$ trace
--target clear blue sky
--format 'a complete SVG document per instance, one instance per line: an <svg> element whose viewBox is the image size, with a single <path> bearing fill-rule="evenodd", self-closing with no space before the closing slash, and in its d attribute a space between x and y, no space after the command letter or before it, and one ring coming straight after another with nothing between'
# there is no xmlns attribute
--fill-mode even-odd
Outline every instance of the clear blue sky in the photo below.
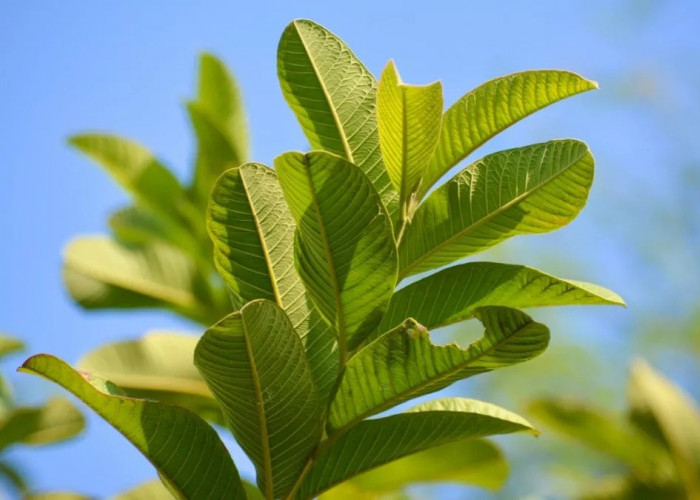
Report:
<svg viewBox="0 0 700 500"><path fill-rule="evenodd" d="M597 159L598 171L589 206L575 223L558 233L512 241L502 257L612 287L628 300L629 309L576 311L571 336L591 348L602 347L621 383L626 363L633 354L653 355L629 337L651 312L661 319L677 320L695 307L700 291L698 195L700 155L696 117L700 115L700 39L700 4L696 1L560 1L468 2L356 0L351 2L17 1L0 0L0 94L3 104L0 125L0 274L4 283L0 312L0 330L25 338L31 352L51 352L71 362L103 342L137 336L151 328L188 327L165 313L84 313L69 302L60 280L61 248L77 234L105 232L105 216L127 199L102 172L65 146L66 135L87 129L110 130L141 141L185 177L193 154L193 142L181 102L193 93L196 58L201 50L213 51L231 65L244 92L253 140L253 159L266 163L285 150L307 148L300 129L282 99L276 76L276 44L284 26L295 17L311 18L340 35L375 74L393 57L405 81L418 84L442 79L448 104L482 81L513 71L536 68L566 68L598 81L602 90L573 98L526 120L488 145L480 153L560 137L578 137L588 142ZM87 433L79 440L38 452L16 450L11 457L24 464L39 489L68 489L104 497L156 476L153 470L127 442L100 420L91 416ZM25 375L11 375L21 401L35 403L56 389ZM698 372L691 359L673 352L657 359L682 383ZM16 367L22 359L15 356L2 366L6 372Z"/></svg>

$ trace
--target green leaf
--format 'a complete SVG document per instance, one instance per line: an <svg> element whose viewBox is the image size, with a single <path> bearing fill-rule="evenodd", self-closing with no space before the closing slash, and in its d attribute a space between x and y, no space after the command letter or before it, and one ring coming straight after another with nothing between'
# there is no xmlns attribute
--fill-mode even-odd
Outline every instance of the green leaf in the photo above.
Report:
<svg viewBox="0 0 700 500"><path fill-rule="evenodd" d="M0 334L0 359L8 355L21 351L25 348L23 342L18 339L2 334Z"/></svg>
<svg viewBox="0 0 700 500"><path fill-rule="evenodd" d="M5 414L0 420L0 450L14 444L20 443L32 445L42 445L65 440L75 436L83 430L85 423L83 416L70 401L63 398L51 398L43 406L35 407L17 407Z"/></svg>
<svg viewBox="0 0 700 500"><path fill-rule="evenodd" d="M112 308L144 308L163 307L172 309L189 318L209 324L221 316L224 306L217 303L209 293L205 280L198 272L192 260L178 250L168 245L158 243L138 248L128 248L103 237L84 237L72 241L65 251L63 275L65 283L72 298L82 306L89 309Z"/></svg>
<svg viewBox="0 0 700 500"><path fill-rule="evenodd" d="M0 484L4 483L10 488L19 494L21 494L27 491L28 487L26 480L21 472L14 465L0 460Z"/></svg>
<svg viewBox="0 0 700 500"><path fill-rule="evenodd" d="M344 485L349 484L361 492L373 492L377 494L398 493L408 486L429 483L451 483L473 485L496 491L504 484L508 474L508 464L498 447L489 441L482 439L465 439L429 449L400 459L361 474L331 490L324 494L328 499L343 498L340 494ZM333 495L337 490L338 496Z"/></svg>
<svg viewBox="0 0 700 500"><path fill-rule="evenodd" d="M95 500L92 498L81 494L70 492L65 492L55 491L53 492L32 493L23 497L23 500Z"/></svg>
<svg viewBox="0 0 700 500"><path fill-rule="evenodd" d="M195 364L224 410L236 440L246 452L256 467L259 485L266 498L276 498L286 493L297 478L307 458L321 436L321 410L316 389L302 344L289 319L275 303L264 300L257 300L247 304L238 312L231 314L209 329L200 340L195 352Z"/></svg>
<svg viewBox="0 0 700 500"><path fill-rule="evenodd" d="M673 466L666 451L652 439L623 422L619 418L604 411L570 399L558 398L534 400L528 407L528 412L536 418L555 430L578 441L586 446L619 460L633 469L637 477L651 482L661 480L667 481L673 477Z"/></svg>
<svg viewBox="0 0 700 500"><path fill-rule="evenodd" d="M555 70L535 70L516 73L491 80L471 91L461 98L447 110L443 118L439 144L424 177L420 192L420 198L451 168L456 165L489 139L525 117L557 101L579 93L597 88L597 84L570 72Z"/></svg>
<svg viewBox="0 0 700 500"><path fill-rule="evenodd" d="M192 189L205 206L211 189L218 176L228 168L237 166L245 162L248 154L248 139L245 111L239 89L233 77L222 62L212 54L205 53L200 56L198 91L197 98L186 105L198 140L197 160Z"/></svg>
<svg viewBox="0 0 700 500"><path fill-rule="evenodd" d="M157 479L142 484L123 493L112 497L112 500L172 500L174 497L161 480Z"/></svg>
<svg viewBox="0 0 700 500"><path fill-rule="evenodd" d="M368 177L380 195L390 215L394 216L398 208L398 193L394 190L382 160L377 129L376 106L377 83L373 76L340 38L314 22L306 20L295 20L287 26L281 38L278 49L278 75L284 96L299 121L312 148L325 150L341 156L359 167Z"/></svg>
<svg viewBox="0 0 700 500"><path fill-rule="evenodd" d="M426 86L413 86L403 84L394 63L390 61L382 73L377 92L377 119L381 151L388 174L398 193L402 220L410 220L416 200L412 197L418 189L423 175L428 166L439 139L443 105L442 86L439 81Z"/></svg>
<svg viewBox="0 0 700 500"><path fill-rule="evenodd" d="M450 398L422 404L404 413L374 420L363 421L340 436L328 439L326 447L322 445L314 465L302 483L296 498L309 499L335 485L361 473L405 456L458 440L523 431L535 432L529 423L521 417L494 405L464 398Z"/></svg>
<svg viewBox="0 0 700 500"><path fill-rule="evenodd" d="M475 309L484 305L503 306L518 308L562 305L605 304L624 305L624 301L615 293L597 285L570 280L564 280L535 269L524 266L486 262L474 262L450 267L411 284L395 292L391 300L377 333L387 331L408 317L412 317L427 328L433 329L471 318Z"/></svg>
<svg viewBox="0 0 700 500"><path fill-rule="evenodd" d="M630 386L630 397L635 412L647 413L657 422L674 460L689 498L700 497L700 410L693 400L681 389L673 384L645 362L638 361L633 365Z"/></svg>
<svg viewBox="0 0 700 500"><path fill-rule="evenodd" d="M515 235L547 232L563 226L575 218L585 204L593 178L593 159L586 145L577 140L558 140L499 152L487 156L471 165L451 180L433 192L419 208L406 232L400 248L400 278L441 266L485 249Z"/></svg>
<svg viewBox="0 0 700 500"><path fill-rule="evenodd" d="M205 493L212 498L244 498L244 490L234 464L216 432L202 420L187 410L166 404L124 397L114 394L114 385L86 374L81 375L64 362L50 355L41 354L29 358L19 370L46 378L65 388L85 403L136 446L182 498L197 498Z"/></svg>
<svg viewBox="0 0 700 500"><path fill-rule="evenodd" d="M546 348L549 341L549 331L546 326L535 322L529 317L517 310L500 307L484 307L476 311L475 315L484 324L485 332L483 338L464 349L455 344L444 346L433 345L427 330L412 319L408 319L396 328L384 334L361 350L348 363L329 411L329 426L336 429L349 427L365 418L422 395L440 390L461 379L503 367L526 361L540 355Z"/></svg>
<svg viewBox="0 0 700 500"><path fill-rule="evenodd" d="M174 332L154 331L136 340L113 343L102 346L83 357L77 365L78 369L94 374L115 384L128 396L159 401L181 406L214 423L225 425L225 420L217 402L193 363L195 348L199 337Z"/></svg>
<svg viewBox="0 0 700 500"><path fill-rule="evenodd" d="M69 137L69 143L88 156L102 167L126 190L131 193L140 205L147 207L156 213L179 224L185 224L193 209L189 204L184 190L175 176L146 149L135 142L113 135L103 134L82 134Z"/></svg>
<svg viewBox="0 0 700 500"><path fill-rule="evenodd" d="M335 336L314 308L294 267L294 232L296 224L284 200L284 196L274 171L260 164L248 163L237 169L231 169L220 177L212 193L208 218L209 233L214 243L214 258L216 266L223 278L237 308L254 299L266 299L276 302L287 314L305 346L311 369L318 387L320 398L327 401L338 370Z"/></svg>
<svg viewBox="0 0 700 500"><path fill-rule="evenodd" d="M290 152L275 158L275 167L286 199L298 227L295 253L297 270L318 310L334 328L338 335L342 360L347 346L351 349L377 326L386 308L396 282L396 250L390 221L380 200L367 178L357 167L338 157L324 152L313 152L305 154Z"/></svg>

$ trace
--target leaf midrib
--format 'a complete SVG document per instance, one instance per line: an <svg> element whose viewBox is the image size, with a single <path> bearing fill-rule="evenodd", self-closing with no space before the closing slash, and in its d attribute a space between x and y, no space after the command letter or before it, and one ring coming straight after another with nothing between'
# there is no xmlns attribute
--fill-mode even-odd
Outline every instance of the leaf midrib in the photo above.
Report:
<svg viewBox="0 0 700 500"><path fill-rule="evenodd" d="M500 215L530 196L536 191L540 189L571 169L587 156L589 148L585 148L582 155L578 157L558 172L540 183L539 183L494 211L476 221L440 243L428 251L424 253L417 259L411 262L411 264L403 269L399 273L399 281L410 275L410 271L430 257L452 243L456 240L461 238L474 229L489 222L496 217Z"/></svg>
<svg viewBox="0 0 700 500"><path fill-rule="evenodd" d="M339 117L335 108L329 91L326 87L320 75L319 71L303 36L298 27L299 23L298 21L294 21L294 26L298 37L304 49L310 64L325 98L334 121L338 132L338 135L343 145L346 157L348 161L354 164L354 159L352 151L345 134L345 132Z"/></svg>
<svg viewBox="0 0 700 500"><path fill-rule="evenodd" d="M415 398L421 390L433 384L442 382L456 372L466 368L470 365L497 349L513 338L522 333L523 330L536 323L532 321L520 327L508 336L491 345L488 350L483 351L478 355L470 358L452 368L449 369L432 379L427 380L402 392L397 394L388 400L376 407L374 407L359 415L349 422L338 428L335 432L341 434L369 416L376 414L389 408L401 402ZM455 344L454 347L457 347L463 354L471 348L479 345L482 341L486 339L486 334L480 340L463 349ZM429 343L434 347L452 347L450 346L436 346L431 342L428 334L427 333ZM372 345L370 344L362 350L367 349Z"/></svg>

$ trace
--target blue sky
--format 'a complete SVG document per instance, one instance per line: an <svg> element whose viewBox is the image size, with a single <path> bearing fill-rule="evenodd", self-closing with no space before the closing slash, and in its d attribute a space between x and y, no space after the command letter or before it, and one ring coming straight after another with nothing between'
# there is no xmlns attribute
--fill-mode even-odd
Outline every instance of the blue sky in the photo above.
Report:
<svg viewBox="0 0 700 500"><path fill-rule="evenodd" d="M218 54L232 67L244 92L252 137L253 159L269 164L279 152L306 148L306 141L281 95L276 77L276 44L285 25L294 18L311 18L340 35L375 74L393 57L405 81L419 84L442 79L447 104L485 80L510 72L536 68L566 68L598 81L601 89L558 104L513 127L481 150L479 154L559 137L578 137L588 142L597 160L596 179L588 207L572 225L554 234L516 239L488 257L525 263L573 278L598 282L621 293L630 304L627 310L588 309L571 312L570 340L591 349L603 348L603 358L614 364L612 384L621 385L627 363L634 354L654 357L682 384L699 374L693 359L675 349L659 353L658 344L639 343L631 332L651 321L678 321L694 309L700 292L699 235L700 151L696 144L700 103L699 40L700 2L668 1L414 2L410 1L296 2L107 2L65 1L0 2L0 94L3 98L3 118L0 124L0 230L0 272L5 286L0 308L0 330L25 338L31 352L51 352L71 362L106 341L135 337L152 328L193 328L164 313L85 313L70 303L60 280L61 249L75 235L105 232L105 215L126 202L126 197L102 172L65 146L68 134L86 130L108 130L141 141L186 178L193 155L193 142L182 104L194 91L196 57L204 49ZM91 416L87 433L79 440L41 452L13 451L13 457L24 465L39 489L69 489L104 497L156 476L143 458L110 427ZM19 399L30 404L57 390L26 375L11 374ZM22 361L16 356L2 366L8 372Z"/></svg>

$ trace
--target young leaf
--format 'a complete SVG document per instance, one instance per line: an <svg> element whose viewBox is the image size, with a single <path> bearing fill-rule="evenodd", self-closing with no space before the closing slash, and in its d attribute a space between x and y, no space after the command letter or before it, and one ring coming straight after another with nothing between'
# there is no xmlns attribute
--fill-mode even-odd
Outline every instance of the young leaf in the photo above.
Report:
<svg viewBox="0 0 700 500"><path fill-rule="evenodd" d="M689 498L700 497L700 410L689 396L643 361L638 361L633 365L630 386L630 397L635 412L647 414L656 421L676 465Z"/></svg>
<svg viewBox="0 0 700 500"><path fill-rule="evenodd" d="M399 193L399 203L402 220L410 219L414 207L410 206L414 194L418 189L423 175L429 164L439 138L443 104L442 89L440 81L426 86L412 86L403 84L394 63L390 61L382 73L377 92L377 115L379 139L382 154L388 174L394 186Z"/></svg>
<svg viewBox="0 0 700 500"><path fill-rule="evenodd" d="M456 165L489 139L525 117L555 102L582 92L598 88L597 84L570 72L554 70L534 70L512 74L489 81L466 94L448 109L443 117L439 143L431 162L424 175L424 179L420 189L419 199L451 168Z"/></svg>
<svg viewBox="0 0 700 500"><path fill-rule="evenodd" d="M218 176L228 168L235 167L245 162L248 154L248 139L245 113L240 92L233 77L222 62L212 54L205 53L200 57L198 91L196 99L188 103L187 107L198 141L197 158L192 190L205 206L212 187Z"/></svg>
<svg viewBox="0 0 700 500"><path fill-rule="evenodd" d="M166 307L194 320L210 324L229 309L212 295L204 279L198 272L192 260L178 250L170 246L158 243L138 248L127 248L103 237L84 237L73 241L65 250L63 276L66 285L73 299L85 308L113 308Z"/></svg>
<svg viewBox="0 0 700 500"><path fill-rule="evenodd" d="M476 308L487 305L517 308L582 304L607 304L624 305L624 301L615 293L600 286L582 282L561 279L526 266L486 262L473 262L451 267L415 282L395 292L377 332L384 332L397 325L407 317L411 317L430 330L471 318Z"/></svg>
<svg viewBox="0 0 700 500"><path fill-rule="evenodd" d="M128 396L153 400L179 405L214 423L225 425L225 420L217 402L193 363L194 353L198 337L174 332L154 331L137 340L106 344L89 353L78 362L77 369L96 375L113 383Z"/></svg>
<svg viewBox="0 0 700 500"><path fill-rule="evenodd" d="M390 215L394 216L398 208L398 194L392 185L382 160L377 130L376 107L377 81L340 38L314 22L306 20L294 20L285 30L278 46L278 75L284 96L299 121L312 148L325 150L341 156L357 166L365 173L379 193Z"/></svg>
<svg viewBox="0 0 700 500"><path fill-rule="evenodd" d="M321 410L316 389L302 344L289 319L275 303L264 300L256 300L245 305L241 310L226 317L204 334L195 351L195 364L224 410L235 437L256 466L258 483L266 498L276 498L286 493L297 478L309 454L316 445L321 435Z"/></svg>
<svg viewBox="0 0 700 500"><path fill-rule="evenodd" d="M275 166L285 197L298 226L295 251L296 265L300 276L319 311L338 333L341 355L344 360L347 345L351 349L362 341L379 323L391 296L396 280L397 257L391 223L380 200L368 179L358 168L339 157L323 152L313 152L305 154L290 152L275 158Z"/></svg>
<svg viewBox="0 0 700 500"><path fill-rule="evenodd" d="M328 399L338 368L335 335L314 308L294 267L294 232L296 224L287 206L275 172L262 164L248 163L237 169L231 169L221 176L213 189L208 214L208 229L214 245L214 261L237 308L254 299L266 299L276 302L288 315L296 331L304 342L313 375L319 389L320 398L324 401Z"/></svg>
<svg viewBox="0 0 700 500"><path fill-rule="evenodd" d="M0 417L0 450L17 443L35 445L46 444L65 440L75 436L83 430L85 423L83 416L68 399L61 398L52 398L43 405L38 407L17 407Z"/></svg>
<svg viewBox="0 0 700 500"><path fill-rule="evenodd" d="M192 214L193 207L189 206L184 190L174 175L147 150L135 142L114 135L100 134L83 134L70 137L68 142L102 166L125 190L130 192L139 203L157 213L164 218L169 219L180 225L184 224Z"/></svg>
<svg viewBox="0 0 700 500"><path fill-rule="evenodd" d="M498 447L486 439L465 439L425 450L394 461L361 474L323 494L321 500L333 500L339 498L356 498L349 494L344 496L344 492L359 491L361 495L374 493L373 497L400 492L412 485L430 483L458 483L477 486L496 491L504 484L508 474L508 464ZM354 490L348 490L348 485Z"/></svg>
<svg viewBox="0 0 700 500"><path fill-rule="evenodd" d="M115 395L113 384L78 373L63 361L50 355L41 354L29 358L19 370L47 378L68 390L85 403L136 446L182 498L198 498L205 494L214 498L246 498L237 470L215 430L189 411L170 405Z"/></svg>
<svg viewBox="0 0 700 500"><path fill-rule="evenodd" d="M576 140L557 140L491 154L476 162L432 193L418 209L404 236L399 253L401 278L441 266L485 249L515 235L547 232L563 226L575 218L585 204L593 177L593 159L586 145Z"/></svg>
<svg viewBox="0 0 700 500"><path fill-rule="evenodd" d="M348 427L365 418L422 395L437 391L461 379L531 359L545 351L549 341L549 331L546 326L535 322L529 317L517 310L500 307L485 307L477 310L475 314L485 327L484 337L464 350L456 345L434 346L426 329L411 319L405 321L399 326L381 336L353 356L347 365L329 412L329 426L336 429Z"/></svg>
<svg viewBox="0 0 700 500"><path fill-rule="evenodd" d="M535 432L529 423L521 417L494 405L464 398L450 398L422 404L404 413L383 418L364 421L333 440L320 451L308 474L302 481L296 499L309 499L335 485L361 473L405 456L462 439L524 431Z"/></svg>

